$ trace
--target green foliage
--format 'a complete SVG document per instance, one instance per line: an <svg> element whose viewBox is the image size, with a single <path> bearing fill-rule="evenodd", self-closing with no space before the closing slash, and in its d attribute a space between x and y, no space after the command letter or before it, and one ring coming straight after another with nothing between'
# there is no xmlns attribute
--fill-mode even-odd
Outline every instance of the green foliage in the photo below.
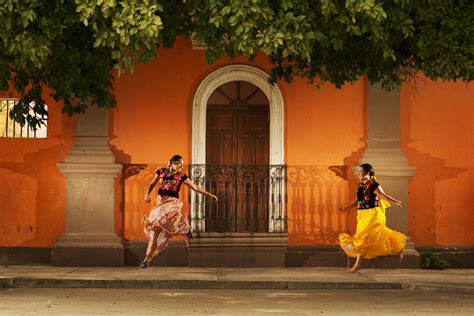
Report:
<svg viewBox="0 0 474 316"><path fill-rule="evenodd" d="M128 69L132 72L136 62L147 63L155 58L158 47L171 47L178 36L191 37L207 43L206 60L209 64L224 56L244 55L251 60L262 50L273 65L271 81L284 80L290 82L298 76L317 86L328 81L339 87L366 76L370 82L381 82L385 89L395 88L421 71L431 79L472 81L474 66L474 49L473 36L474 2L467 0L400 0L386 1L364 0L280 0L171 0L167 1L147 0L70 0L30 1L0 0L0 91L8 91L11 84L23 97L10 115L19 122L29 121L32 126L40 124L47 115L42 98L43 88L48 86L54 99L64 103L63 112L70 114L84 112L92 104L101 107L115 107L115 100L111 92L114 78L112 74L114 68L119 75ZM34 100L35 116L27 116Z"/></svg>
<svg viewBox="0 0 474 316"><path fill-rule="evenodd" d="M92 30L84 26L76 12L76 6L70 1L56 0L52 1L32 0L26 1L0 0L0 79L2 91L8 91L11 86L21 94L20 101L10 113L11 117L21 124L27 122L34 128L43 123L47 115L43 98L43 88L47 87L52 91L51 96L57 101L63 101L63 112L70 114L83 112L92 103L102 107L112 107L116 104L111 91L113 81L112 70L115 63L108 49L94 46L94 38ZM34 109L35 115L30 115L30 108Z"/></svg>
<svg viewBox="0 0 474 316"><path fill-rule="evenodd" d="M126 67L130 67L132 73L135 60L145 63L154 59L156 47L158 43L159 33L163 26L162 20L158 14L163 11L162 5L153 0L137 0L133 1L121 0L75 0L77 6L76 10L80 19L86 27L90 25L93 31L94 43L94 47L102 47L111 50L111 57L119 61L115 66L119 73L122 74Z"/></svg>
<svg viewBox="0 0 474 316"><path fill-rule="evenodd" d="M474 1L466 0L430 0L426 1L414 2L414 26L417 32L412 42L413 46L413 53L417 58L418 69L422 70L427 76L433 79L455 80L460 79L467 81L473 80L474 64Z"/></svg>
<svg viewBox="0 0 474 316"><path fill-rule="evenodd" d="M423 257L423 261L421 264L421 268L426 269L436 269L440 270L451 267L451 265L446 261L440 258L438 254L434 253L426 253Z"/></svg>

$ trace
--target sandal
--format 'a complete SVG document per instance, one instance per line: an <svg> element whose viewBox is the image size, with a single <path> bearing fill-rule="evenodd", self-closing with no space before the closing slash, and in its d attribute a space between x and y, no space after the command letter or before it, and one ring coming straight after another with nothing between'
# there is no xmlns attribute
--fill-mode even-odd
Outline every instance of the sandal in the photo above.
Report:
<svg viewBox="0 0 474 316"><path fill-rule="evenodd" d="M191 229L189 229L189 230L186 234L186 235L189 241L190 240L194 239L194 236Z"/></svg>
<svg viewBox="0 0 474 316"><path fill-rule="evenodd" d="M140 265L140 267L144 269L148 267L150 263L149 261L146 261L146 258Z"/></svg>

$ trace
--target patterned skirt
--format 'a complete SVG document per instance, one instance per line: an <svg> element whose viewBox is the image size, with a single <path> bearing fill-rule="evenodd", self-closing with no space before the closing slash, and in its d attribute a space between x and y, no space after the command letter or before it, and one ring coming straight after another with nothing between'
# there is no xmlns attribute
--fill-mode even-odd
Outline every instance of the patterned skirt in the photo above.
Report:
<svg viewBox="0 0 474 316"><path fill-rule="evenodd" d="M381 200L378 207L360 210L357 211L357 223L356 234L351 236L345 233L340 233L339 238L340 246L347 255L351 257L356 257L360 253L363 258L370 259L375 257L399 253L404 249L407 236L399 232L389 229L386 225L385 209L391 206L386 200Z"/></svg>
<svg viewBox="0 0 474 316"><path fill-rule="evenodd" d="M190 227L186 218L181 214L181 210L183 203L177 198L166 196L158 195L156 201L156 205L150 212L148 216L144 218L144 230L149 240L153 240L153 232L161 230L163 232L169 237L177 235L184 235L189 232Z"/></svg>

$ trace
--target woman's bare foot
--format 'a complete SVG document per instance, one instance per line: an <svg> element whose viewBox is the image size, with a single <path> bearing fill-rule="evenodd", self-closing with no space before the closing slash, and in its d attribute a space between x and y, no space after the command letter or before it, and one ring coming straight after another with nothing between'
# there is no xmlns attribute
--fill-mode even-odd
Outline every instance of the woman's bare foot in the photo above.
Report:
<svg viewBox="0 0 474 316"><path fill-rule="evenodd" d="M400 264L402 262L404 257L403 250L398 253L399 259Z"/></svg>
<svg viewBox="0 0 474 316"><path fill-rule="evenodd" d="M361 269L360 265L356 266L355 264L354 266L346 271L353 273L354 273Z"/></svg>
<svg viewBox="0 0 474 316"><path fill-rule="evenodd" d="M360 269L362 261L362 256L359 254L358 253L356 261L353 267L348 270L348 272L354 273L358 271Z"/></svg>

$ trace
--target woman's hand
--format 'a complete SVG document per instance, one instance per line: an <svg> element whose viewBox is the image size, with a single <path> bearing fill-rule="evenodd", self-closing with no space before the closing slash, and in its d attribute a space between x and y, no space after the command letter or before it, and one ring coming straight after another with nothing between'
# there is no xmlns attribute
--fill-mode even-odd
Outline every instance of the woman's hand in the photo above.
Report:
<svg viewBox="0 0 474 316"><path fill-rule="evenodd" d="M151 200L150 194L155 186L159 181L159 179L160 179L158 174L155 174L155 176L153 180L148 187L148 188L145 195L144 200L147 203L149 203Z"/></svg>
<svg viewBox="0 0 474 316"><path fill-rule="evenodd" d="M211 199L213 202L217 202L218 200L217 196L216 196L213 194L209 193L209 195L208 195Z"/></svg>
<svg viewBox="0 0 474 316"><path fill-rule="evenodd" d="M406 205L404 202L400 201L396 201L395 204L399 207L405 207Z"/></svg>

